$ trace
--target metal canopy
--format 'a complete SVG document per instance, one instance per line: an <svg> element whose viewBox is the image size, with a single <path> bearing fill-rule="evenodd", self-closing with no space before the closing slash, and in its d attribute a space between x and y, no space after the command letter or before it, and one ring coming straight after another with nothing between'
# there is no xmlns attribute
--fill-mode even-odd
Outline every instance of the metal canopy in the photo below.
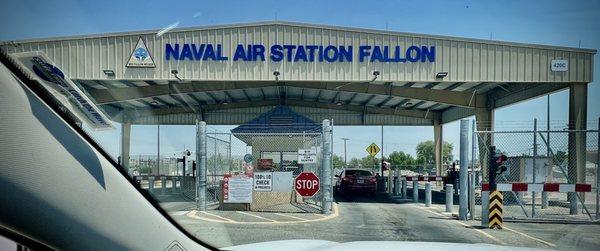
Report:
<svg viewBox="0 0 600 251"><path fill-rule="evenodd" d="M0 44L9 53L42 51L86 91L114 121L136 124L194 124L198 118L212 124L242 124L277 106L284 106L315 121L330 118L337 125L432 125L436 122L445 123L473 115L476 109L492 109L529 99L576 85L590 83L593 78L593 58L596 50L530 44L384 31L277 21L175 29L158 37L154 31L147 31L16 41ZM435 62L397 63L354 60L350 62L226 61L167 60L165 45L178 43L209 43L222 45L223 51L230 57L238 44L263 44L265 48L277 44L307 44L360 46L373 45L405 48L411 45L436 46ZM156 64L155 68L130 68L125 65L141 36ZM550 62L557 59L570 61L568 71L551 71ZM438 78L436 73L447 72L447 77ZM273 75L275 71L281 73L277 80ZM171 73L176 69L179 73L177 78ZM381 74L375 79L374 72Z"/></svg>
<svg viewBox="0 0 600 251"><path fill-rule="evenodd" d="M495 103L495 107L499 107L566 88L567 84L548 83L540 84L449 82L416 83L412 82L394 83L390 82L380 83L358 82L354 83L332 82L319 83L294 81L246 82L211 81L165 81L161 82L151 81L76 80L115 121L122 122L124 118L134 124L152 124L156 123L169 124L193 124L196 119L207 120L207 114L240 118L227 120L223 124L241 124L249 120L248 116L237 116L241 113L259 115L263 110L258 111L251 108L264 107L287 106L295 109L302 108L315 120L319 119L352 116L356 119L336 119L342 124L380 124L433 125L434 120L446 122L473 115L473 108L487 108L487 103ZM444 112L457 114L453 116L442 117ZM365 120L369 116L376 116L370 118L381 122ZM456 108L463 112L455 113Z"/></svg>

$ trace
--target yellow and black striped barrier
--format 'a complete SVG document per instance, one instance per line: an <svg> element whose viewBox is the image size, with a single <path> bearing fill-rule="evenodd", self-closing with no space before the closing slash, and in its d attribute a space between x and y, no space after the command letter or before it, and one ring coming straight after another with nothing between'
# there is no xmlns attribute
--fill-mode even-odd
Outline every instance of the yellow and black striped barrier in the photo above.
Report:
<svg viewBox="0 0 600 251"><path fill-rule="evenodd" d="M494 229L502 229L503 219L502 220L503 204L503 195L501 191L493 191L490 193L489 202L489 228Z"/></svg>

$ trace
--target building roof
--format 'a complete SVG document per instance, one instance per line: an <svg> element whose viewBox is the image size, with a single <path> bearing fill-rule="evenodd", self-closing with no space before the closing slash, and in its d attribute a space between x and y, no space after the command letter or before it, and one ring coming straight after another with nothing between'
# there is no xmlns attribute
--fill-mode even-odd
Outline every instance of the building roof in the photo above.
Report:
<svg viewBox="0 0 600 251"><path fill-rule="evenodd" d="M254 134L258 135L275 134L291 134L314 133L319 133L323 130L320 124L302 115L295 112L286 106L277 106L271 110L262 114L254 119L231 130L232 134L236 136L243 134Z"/></svg>

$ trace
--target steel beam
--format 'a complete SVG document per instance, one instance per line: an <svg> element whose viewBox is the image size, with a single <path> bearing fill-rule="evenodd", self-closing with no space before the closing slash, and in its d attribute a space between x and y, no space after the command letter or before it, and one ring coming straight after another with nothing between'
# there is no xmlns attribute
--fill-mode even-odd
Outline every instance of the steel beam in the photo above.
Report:
<svg viewBox="0 0 600 251"><path fill-rule="evenodd" d="M428 112L417 110L397 109L366 106L354 105L346 104L340 105L329 103L294 100L288 99L286 101L286 105L293 106L317 108L325 109L364 112L367 114L375 114L392 115L430 119L439 118L439 114L432 111ZM272 106L279 105L279 100L265 100L267 101L238 102L227 104L222 104L206 105L202 106L203 111L208 112L208 111L225 110L249 107L253 107ZM186 113L190 113L189 107L173 107L171 108L141 109L137 109L135 114L139 116L177 114Z"/></svg>
<svg viewBox="0 0 600 251"><path fill-rule="evenodd" d="M166 85L157 85L136 87L101 89L90 89L89 91L98 104L104 104L157 96L181 93L206 92L224 91L229 90L281 86L322 90L341 91L355 93L392 96L429 101L458 106L471 107L481 107L485 105L486 96L478 94L476 98L472 99L472 93L422 88L415 88L403 86L390 86L379 84L358 82L360 83L345 83L329 82L325 83L305 82L287 82L283 83L273 82L209 82L175 83L170 83Z"/></svg>

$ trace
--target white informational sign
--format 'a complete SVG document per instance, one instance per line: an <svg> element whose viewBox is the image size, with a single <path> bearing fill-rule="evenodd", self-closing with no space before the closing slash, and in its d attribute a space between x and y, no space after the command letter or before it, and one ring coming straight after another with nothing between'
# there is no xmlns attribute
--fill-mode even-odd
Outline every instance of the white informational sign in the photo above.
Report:
<svg viewBox="0 0 600 251"><path fill-rule="evenodd" d="M224 177L224 194L223 203L252 203L253 178L245 176L234 176L230 177Z"/></svg>
<svg viewBox="0 0 600 251"><path fill-rule="evenodd" d="M562 59L558 60L551 60L551 71L556 72L564 72L568 71L568 60Z"/></svg>
<svg viewBox="0 0 600 251"><path fill-rule="evenodd" d="M151 55L142 37L139 37L138 41L132 52L128 61L125 67L153 68L154 68L155 64Z"/></svg>
<svg viewBox="0 0 600 251"><path fill-rule="evenodd" d="M64 106L79 120L94 129L114 129L112 123L107 117L91 100L61 69L42 52L26 52L24 53L16 53L11 55L29 75L32 78L37 81Z"/></svg>
<svg viewBox="0 0 600 251"><path fill-rule="evenodd" d="M298 152L298 163L301 164L308 164L317 163L317 154L315 149L299 149Z"/></svg>
<svg viewBox="0 0 600 251"><path fill-rule="evenodd" d="M254 184L254 191L272 191L273 187L273 173L271 172L257 172L253 174Z"/></svg>

